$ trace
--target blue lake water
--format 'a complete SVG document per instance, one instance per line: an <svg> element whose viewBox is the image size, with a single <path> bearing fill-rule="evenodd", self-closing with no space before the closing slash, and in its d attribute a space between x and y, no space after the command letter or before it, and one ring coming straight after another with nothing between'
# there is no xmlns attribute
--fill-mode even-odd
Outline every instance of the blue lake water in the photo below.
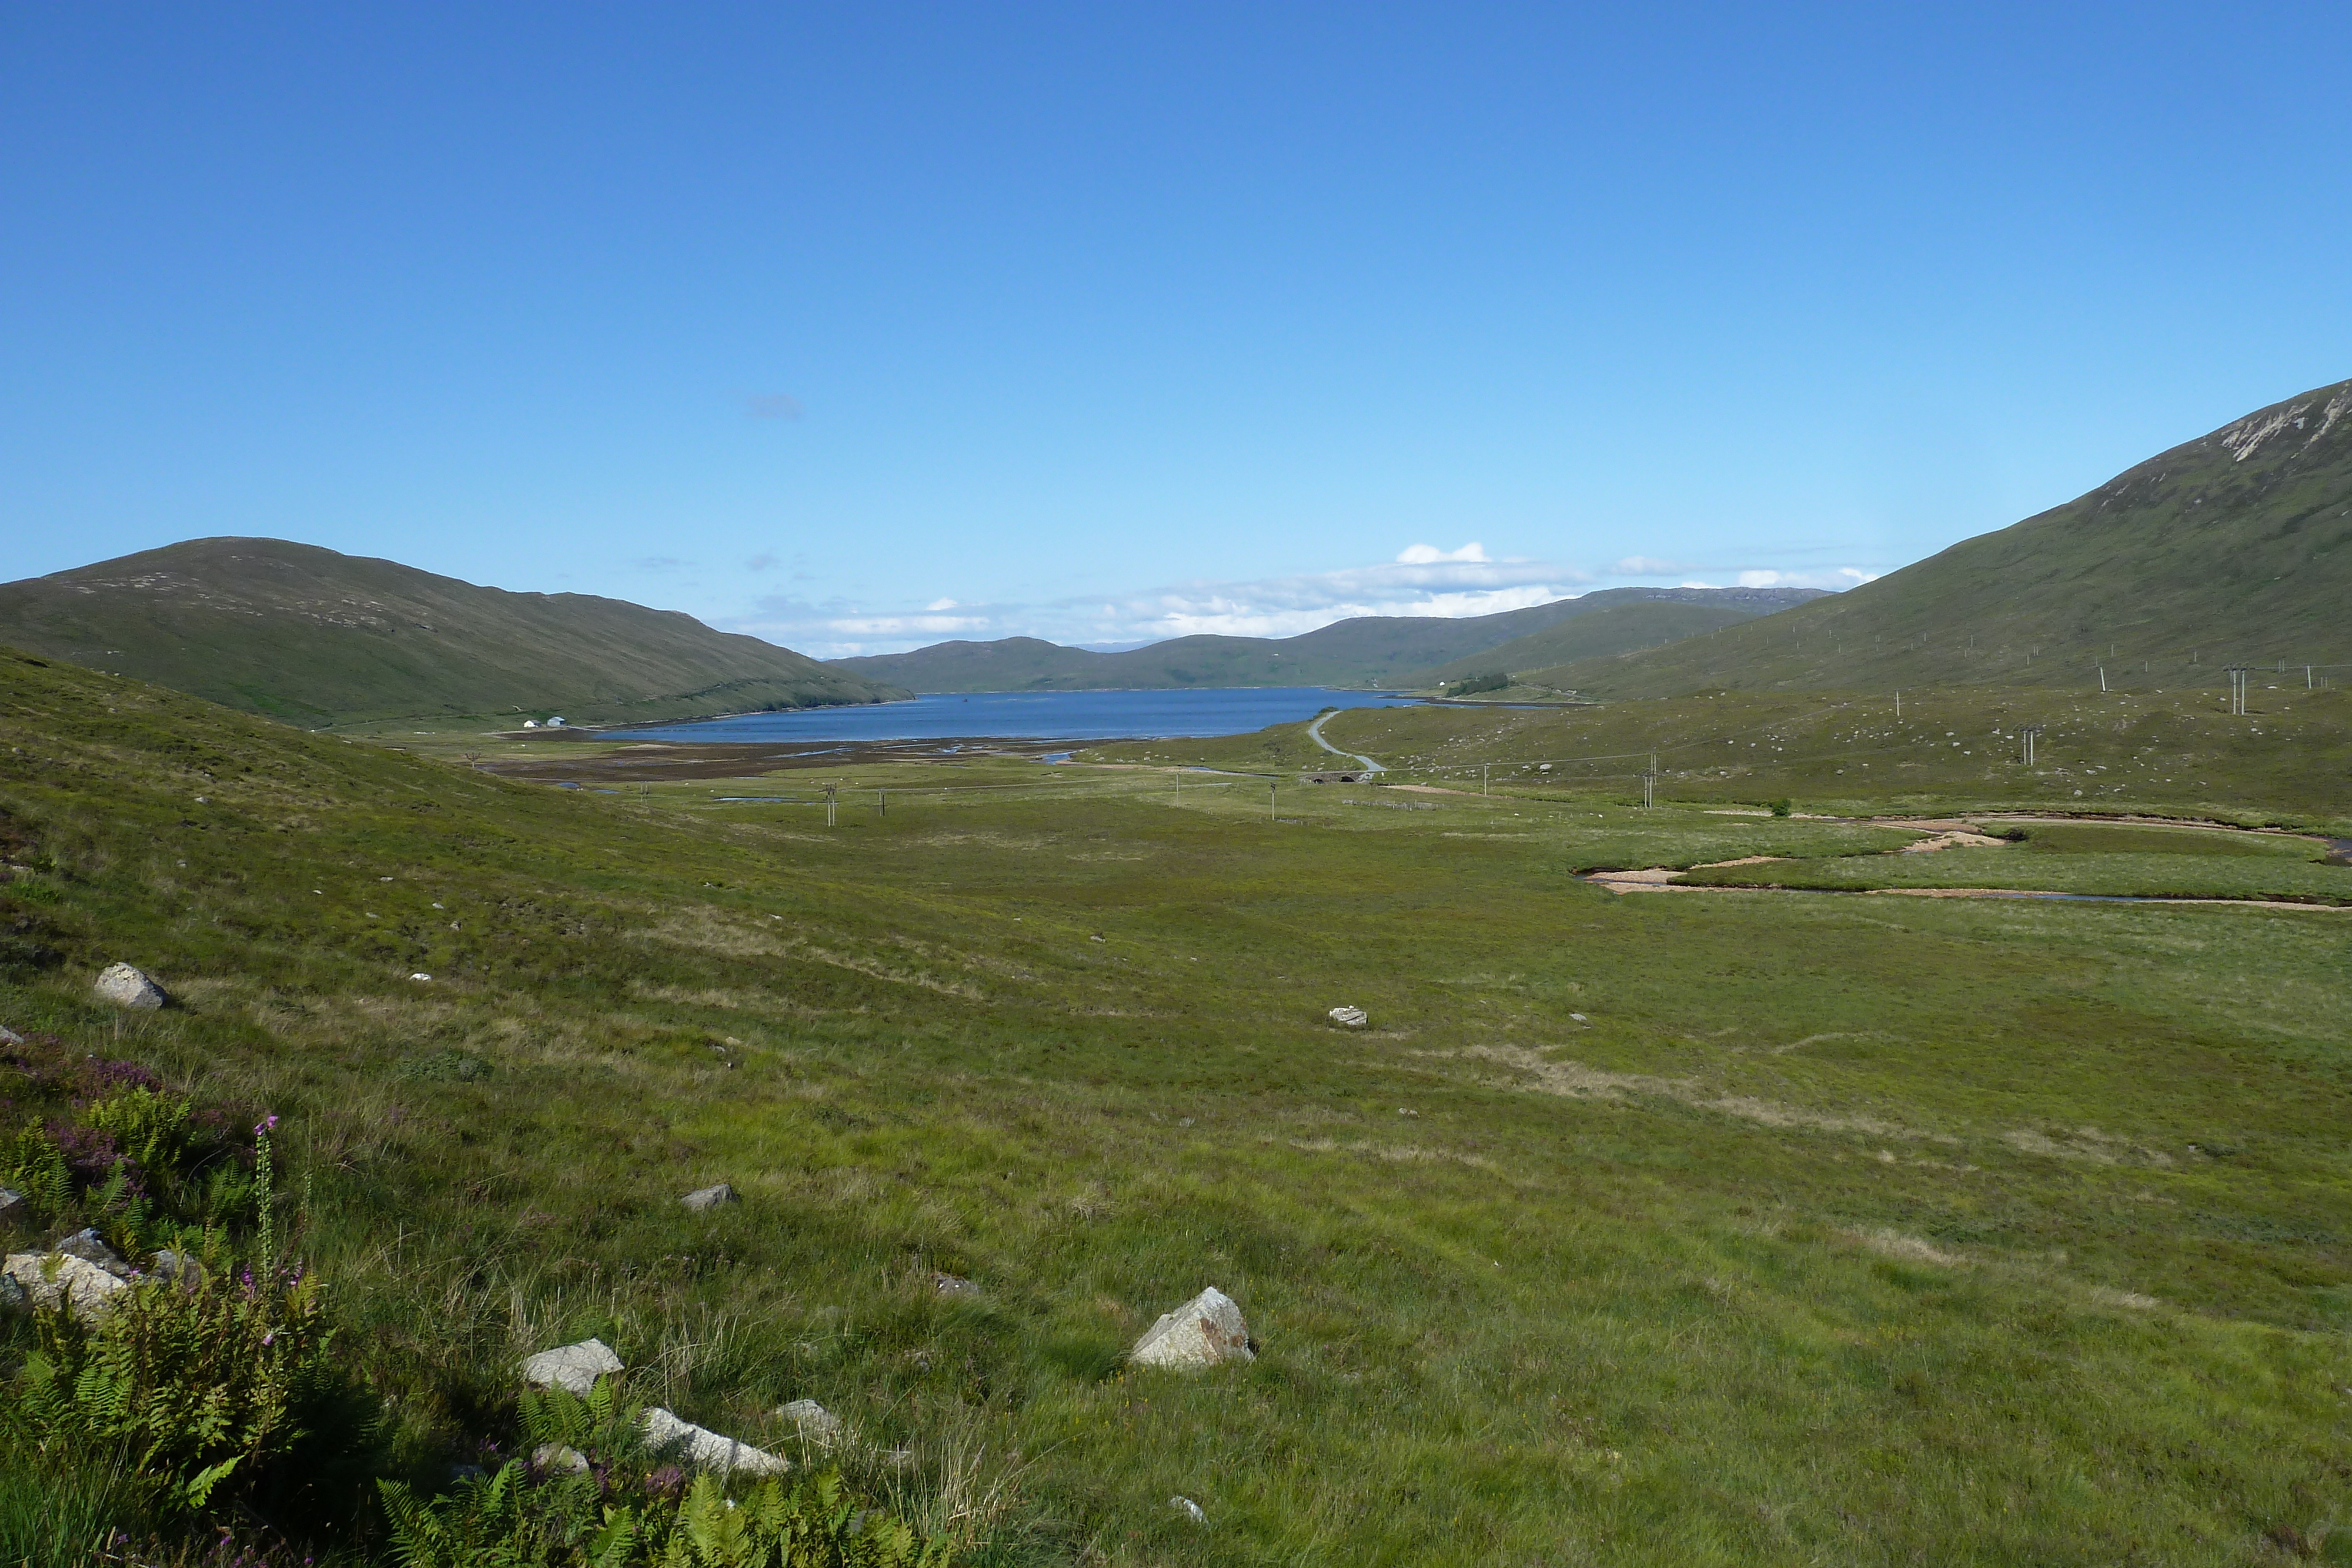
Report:
<svg viewBox="0 0 2352 1568"><path fill-rule="evenodd" d="M970 737L1042 740L1225 736L1310 718L1323 707L1411 706L1414 699L1368 692L1307 687L929 695L898 703L754 714L628 731L633 735L684 741L725 742L923 740Z"/></svg>

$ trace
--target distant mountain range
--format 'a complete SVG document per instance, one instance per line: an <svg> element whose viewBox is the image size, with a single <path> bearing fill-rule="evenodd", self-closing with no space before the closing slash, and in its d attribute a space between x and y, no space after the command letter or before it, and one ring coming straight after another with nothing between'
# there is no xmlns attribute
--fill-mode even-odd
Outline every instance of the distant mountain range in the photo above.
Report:
<svg viewBox="0 0 2352 1568"><path fill-rule="evenodd" d="M1600 698L1663 695L1714 689L1895 688L1961 683L2110 687L2220 686L2231 664L2266 666L2269 683L2329 680L2340 686L2352 673L2352 381L2274 403L2140 464L2079 498L1861 586L1762 622L1729 627L1647 651L1580 659L1546 674Z"/></svg>
<svg viewBox="0 0 2352 1568"><path fill-rule="evenodd" d="M2352 660L2352 381L2276 403L2141 464L2080 498L1836 596L1793 589L1624 588L1472 619L1363 616L1286 639L1193 636L1106 653L1020 637L821 663L751 637L719 632L686 615L587 595L505 592L380 560L267 538L205 538L0 587L0 642L306 725L536 716L556 712L581 722L645 721L946 693L1328 685L1419 688L1493 671L1608 700L1721 689L1885 689L1968 683L2071 686L2219 686L2229 664L2267 665L2273 685L2300 675L2343 685Z"/></svg>
<svg viewBox="0 0 2352 1568"><path fill-rule="evenodd" d="M687 615L588 595L505 592L382 560L274 539L222 538L193 540L64 572L0 585L0 642L86 666L131 675L231 706L306 725L478 716L514 720L559 713L576 721L656 720L762 709L881 702L909 694L751 637L718 632Z"/></svg>
<svg viewBox="0 0 2352 1568"><path fill-rule="evenodd" d="M923 692L1154 689L1281 685L1423 686L1465 662L1486 672L1505 647L1521 648L1546 662L1653 646L1664 635L1680 635L1779 611L1822 596L1817 590L1784 589L1622 588L1479 617L1357 617L1284 640L1195 634L1119 653L1098 653L1021 636L988 642L953 641L904 653L831 661L832 668ZM1554 644L1540 640L1565 626L1590 622L1594 632ZM1649 610L1649 618L1612 619L1631 610Z"/></svg>

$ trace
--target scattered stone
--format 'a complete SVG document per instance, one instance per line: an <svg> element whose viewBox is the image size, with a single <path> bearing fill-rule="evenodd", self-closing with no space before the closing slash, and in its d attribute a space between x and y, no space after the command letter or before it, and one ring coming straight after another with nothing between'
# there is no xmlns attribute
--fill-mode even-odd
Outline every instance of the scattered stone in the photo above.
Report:
<svg viewBox="0 0 2352 1568"><path fill-rule="evenodd" d="M127 1262L107 1244L94 1228L87 1228L54 1244L54 1251L84 1260L121 1280L129 1280L134 1272Z"/></svg>
<svg viewBox="0 0 2352 1568"><path fill-rule="evenodd" d="M0 1267L0 1271L16 1288L7 1293L10 1303L51 1310L62 1310L79 1322L94 1323L110 1309L110 1298L128 1287L126 1281L82 1258L60 1251L8 1255Z"/></svg>
<svg viewBox="0 0 2352 1568"><path fill-rule="evenodd" d="M150 977L129 964L118 962L102 971L93 987L99 998L122 1007L150 1010L163 1008L168 1000L166 993Z"/></svg>
<svg viewBox="0 0 2352 1568"><path fill-rule="evenodd" d="M687 1194L680 1201L689 1211L705 1212L723 1206L740 1202L740 1195L726 1182Z"/></svg>
<svg viewBox="0 0 2352 1568"><path fill-rule="evenodd" d="M626 1368L618 1356L598 1339L593 1338L538 1354L527 1359L523 1365L524 1381L531 1386L554 1386L583 1396L591 1392L598 1375L620 1373Z"/></svg>
<svg viewBox="0 0 2352 1568"><path fill-rule="evenodd" d="M18 1217L26 1202L25 1196L6 1187L0 1187L0 1219Z"/></svg>
<svg viewBox="0 0 2352 1568"><path fill-rule="evenodd" d="M25 1038L5 1026L0 1026L0 1046L17 1046L25 1044Z"/></svg>
<svg viewBox="0 0 2352 1568"><path fill-rule="evenodd" d="M409 977L413 982L425 982L429 983L433 977L429 973L416 972L411 974Z"/></svg>
<svg viewBox="0 0 2352 1568"><path fill-rule="evenodd" d="M1213 1286L1190 1301L1161 1316L1137 1343L1129 1354L1133 1364L1192 1371L1231 1360L1255 1360L1244 1322L1237 1303Z"/></svg>
<svg viewBox="0 0 2352 1568"><path fill-rule="evenodd" d="M932 1276L932 1285L936 1293L943 1295L980 1294L982 1289L974 1281L937 1270Z"/></svg>
<svg viewBox="0 0 2352 1568"><path fill-rule="evenodd" d="M591 1463L585 1455L567 1446L554 1443L541 1444L531 1454L531 1462L534 1469L543 1473L586 1473L591 1468Z"/></svg>
<svg viewBox="0 0 2352 1568"><path fill-rule="evenodd" d="M667 1458L694 1469L756 1476L785 1473L791 1467L786 1459L686 1421L662 1407L650 1407L643 1412L642 1429L647 1447Z"/></svg>
<svg viewBox="0 0 2352 1568"><path fill-rule="evenodd" d="M778 1414L792 1424L803 1441L821 1447L829 1446L838 1438L842 1425L840 1419L817 1402L810 1399L798 1399L782 1406Z"/></svg>
<svg viewBox="0 0 2352 1568"><path fill-rule="evenodd" d="M1587 1016L1580 1012L1571 1012L1569 1016L1572 1020L1580 1022L1589 1022Z"/></svg>
<svg viewBox="0 0 2352 1568"><path fill-rule="evenodd" d="M1170 1508L1182 1514L1196 1525L1206 1525L1206 1514L1197 1503L1186 1497L1177 1496L1170 1500Z"/></svg>
<svg viewBox="0 0 2352 1568"><path fill-rule="evenodd" d="M1331 1009L1327 1016L1333 1021L1345 1028L1359 1029L1366 1027L1369 1021L1368 1014L1360 1008L1344 1005Z"/></svg>

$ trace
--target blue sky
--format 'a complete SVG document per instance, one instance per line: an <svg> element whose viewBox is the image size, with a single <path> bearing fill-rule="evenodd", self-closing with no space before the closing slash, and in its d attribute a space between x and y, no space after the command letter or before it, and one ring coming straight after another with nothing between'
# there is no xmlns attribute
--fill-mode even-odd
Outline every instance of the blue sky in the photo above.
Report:
<svg viewBox="0 0 2352 1568"><path fill-rule="evenodd" d="M670 607L826 655L1015 632L1104 643L1207 630L1284 635L1355 612L1474 613L1622 582L1856 581L2060 502L2165 446L2352 371L2351 12L2147 5L2005 5L155 6L16 4L0 14L0 577L29 576L207 533L275 534L516 589L599 592Z"/></svg>

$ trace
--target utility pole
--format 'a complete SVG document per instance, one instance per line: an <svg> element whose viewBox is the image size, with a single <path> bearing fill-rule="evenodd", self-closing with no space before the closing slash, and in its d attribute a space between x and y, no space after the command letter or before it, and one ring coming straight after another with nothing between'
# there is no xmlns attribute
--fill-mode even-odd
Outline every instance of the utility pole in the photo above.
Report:
<svg viewBox="0 0 2352 1568"><path fill-rule="evenodd" d="M1654 809L1654 771L1645 771L1642 776L1643 797L1643 809L1646 811Z"/></svg>
<svg viewBox="0 0 2352 1568"><path fill-rule="evenodd" d="M2313 667L2306 664L2306 690L2313 689Z"/></svg>
<svg viewBox="0 0 2352 1568"><path fill-rule="evenodd" d="M878 805L877 816L887 816L887 788L877 789Z"/></svg>
<svg viewBox="0 0 2352 1568"><path fill-rule="evenodd" d="M1490 789L1489 773L1491 765L1482 763L1482 797L1490 795Z"/></svg>
<svg viewBox="0 0 2352 1568"><path fill-rule="evenodd" d="M2018 732L2022 747L2022 763L2029 767L2033 765L2035 758L2035 739L2042 731L2044 727L2039 725L2023 727Z"/></svg>
<svg viewBox="0 0 2352 1568"><path fill-rule="evenodd" d="M1899 689L1895 692L1895 716L1899 722L1901 716L1901 702L1902 695Z"/></svg>
<svg viewBox="0 0 2352 1568"><path fill-rule="evenodd" d="M2231 680L2231 711L2233 716L2242 716L2246 711L2246 679L2248 673L2248 666L2228 666L2225 671Z"/></svg>
<svg viewBox="0 0 2352 1568"><path fill-rule="evenodd" d="M828 783L824 788L824 797L827 813L827 828L834 828L836 823L837 792L837 784Z"/></svg>
<svg viewBox="0 0 2352 1568"><path fill-rule="evenodd" d="M2105 694L2108 690L2103 664L2098 669L2101 694Z"/></svg>
<svg viewBox="0 0 2352 1568"><path fill-rule="evenodd" d="M1277 782L1269 782L1269 821L1276 821L1276 801L1278 786Z"/></svg>

